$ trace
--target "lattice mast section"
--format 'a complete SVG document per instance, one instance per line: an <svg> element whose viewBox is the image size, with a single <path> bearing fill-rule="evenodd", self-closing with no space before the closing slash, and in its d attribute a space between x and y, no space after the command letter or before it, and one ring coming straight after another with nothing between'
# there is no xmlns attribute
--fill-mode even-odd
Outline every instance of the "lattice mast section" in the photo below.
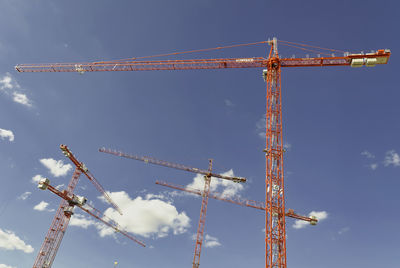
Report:
<svg viewBox="0 0 400 268"><path fill-rule="evenodd" d="M266 104L266 147L265 151L266 155L266 233L265 239L266 247L266 268L286 268L286 242L285 219L284 186L283 159L282 122L281 85L281 72L277 46L277 40L274 38L271 42L271 48L266 73L264 70L264 76L267 85Z"/></svg>
<svg viewBox="0 0 400 268"><path fill-rule="evenodd" d="M70 219L72 215L72 208L66 200L62 200L57 210L56 214L50 227L43 243L33 266L33 268L47 268L51 267L69 223ZM76 168L66 190L68 194L72 196L82 171L78 168Z"/></svg>
<svg viewBox="0 0 400 268"><path fill-rule="evenodd" d="M202 245L204 237L204 233L206 216L208 202L210 190L211 177L212 171L212 159L210 159L209 162L209 169L208 167L209 174L205 175L204 178L205 179L204 188L202 196L202 202L199 221L196 240L195 251L193 262L193 268L198 268L200 264L200 260Z"/></svg>

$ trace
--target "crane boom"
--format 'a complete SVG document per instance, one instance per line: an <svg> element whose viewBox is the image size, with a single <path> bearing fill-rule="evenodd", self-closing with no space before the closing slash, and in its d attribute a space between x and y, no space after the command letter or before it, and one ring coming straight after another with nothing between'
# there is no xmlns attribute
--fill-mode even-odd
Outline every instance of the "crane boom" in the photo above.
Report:
<svg viewBox="0 0 400 268"><path fill-rule="evenodd" d="M84 163L78 161L67 146L62 144L61 143L60 148L65 156L69 158L74 164L76 167L80 169L93 184L96 188L117 211L122 215L122 211L121 210L115 203L107 193L101 185L90 172Z"/></svg>
<svg viewBox="0 0 400 268"><path fill-rule="evenodd" d="M84 205L80 204L81 203L76 202L76 196L66 191L60 191L56 189L56 188L49 184L44 184L49 191L50 191L67 201L70 205L79 207L79 208L100 221L109 227L120 233L135 242L144 247L145 247L145 244L141 241L122 230L118 224L101 213L100 211L93 207L85 203Z"/></svg>
<svg viewBox="0 0 400 268"><path fill-rule="evenodd" d="M260 210L265 211L265 203L259 201L251 200L240 198L233 199L225 197L220 193L210 192L208 197L215 199L243 206L254 208ZM155 181L156 184L174 189L183 191L197 195L201 196L203 195L203 191L196 189L175 184L165 182L161 181ZM300 215L296 214L293 209L289 209L285 214L285 216L304 221L316 223L319 221L313 218Z"/></svg>
<svg viewBox="0 0 400 268"><path fill-rule="evenodd" d="M192 172L197 174L201 174L207 176L219 178L232 181L235 182L245 182L246 180L245 178L241 177L235 177L225 176L220 174L212 173L208 170L206 170L195 168L189 167L181 164L173 163L168 162L163 160L159 160L151 157L143 156L139 156L131 154L128 154L121 151L118 151L104 148L100 148L99 151L105 153L111 154L117 156L123 157L136 160L142 161L146 163L150 163L152 164L164 166L181 170Z"/></svg>
<svg viewBox="0 0 400 268"><path fill-rule="evenodd" d="M263 76L267 86L266 103L266 137L265 159L266 163L265 176L266 199L265 232L265 268L287 268L287 262L286 255L285 202L283 159L282 110L281 67L320 67L331 66L372 67L378 64L387 64L391 54L390 50L384 49L369 53L351 54L345 52L342 57L330 56L326 57L284 58L279 55L277 47L278 39L274 39L257 43L268 43L271 47L269 54L266 58L262 57L209 59L175 60L155 60L145 61L141 59L150 57L133 58L125 60L89 62L78 63L21 64L14 67L19 72L76 72L80 73L102 71L140 71L163 70L212 69L241 68L264 68ZM208 178L215 175L209 172L150 158L125 155L110 151L109 153L146 162L184 170L205 175L205 189L207 188ZM236 178L232 181L245 182L245 178ZM203 196L203 203L209 197L206 191ZM163 54L166 55L179 54L183 53ZM296 43L282 41L288 44ZM304 48L313 46L305 46L300 44ZM333 52L338 50L327 49ZM324 48L313 47L320 49Z"/></svg>
<svg viewBox="0 0 400 268"><path fill-rule="evenodd" d="M267 67L268 59L261 57L251 57L249 58L230 58L208 59L171 60L135 61L137 60L115 61L81 62L75 63L55 63L33 64L24 64L16 65L15 68L18 72L77 72L82 73L87 72L110 71L140 71L163 70L178 70L201 69L214 69L237 68L263 68ZM381 49L376 52L364 54L350 54L345 56L339 57L297 58L280 58L279 62L281 67L308 67L331 66L349 66L358 67L363 65L370 66L377 64L387 64L391 53L389 49Z"/></svg>

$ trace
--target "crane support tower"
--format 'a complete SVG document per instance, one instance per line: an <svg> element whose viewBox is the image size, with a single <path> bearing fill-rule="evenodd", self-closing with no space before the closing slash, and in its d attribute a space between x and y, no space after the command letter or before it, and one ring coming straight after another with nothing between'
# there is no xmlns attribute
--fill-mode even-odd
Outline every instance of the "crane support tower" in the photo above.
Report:
<svg viewBox="0 0 400 268"><path fill-rule="evenodd" d="M142 242L121 229L117 223L106 217L99 211L86 203L86 199L75 195L74 190L79 180L80 175L84 173L91 182L95 185L97 190L108 198L107 200L116 208L118 208L108 195L100 184L89 171L85 164L78 161L69 148L61 143L60 148L64 155L70 159L74 163L76 167L71 179L66 189L61 192L61 191L50 185L48 179L44 179L39 182L38 188L42 190L49 190L62 198L59 206L34 263L33 268L51 268L70 220L73 214L74 207L77 206L84 211L115 230L142 246L146 245Z"/></svg>
<svg viewBox="0 0 400 268"><path fill-rule="evenodd" d="M226 180L231 181L236 183L245 182L247 179L240 177L232 177L219 174L212 172L212 159L209 159L209 163L208 170L205 170L186 166L181 164L173 163L168 162L163 160L159 160L151 157L144 156L140 156L129 154L119 151L108 149L102 148L98 151L105 153L111 154L117 156L145 162L145 163L149 163L177 169L204 175L204 189L201 194L202 198L202 202L196 238L195 251L193 260L192 265L193 268L198 268L200 264L200 260L202 245L204 237L204 233L207 209L210 190L210 185L212 177Z"/></svg>
<svg viewBox="0 0 400 268"><path fill-rule="evenodd" d="M334 66L371 67L387 63L391 54L390 49L381 49L368 53L351 54L347 52L280 40L273 38L273 40L190 51L119 60L88 62L37 64L21 64L14 67L19 72L76 72L80 73L104 71L140 71L163 70L212 69L243 68L264 68L263 75L267 85L266 112L266 146L265 150L266 156L265 182L266 194L266 212L265 223L266 227L265 242L265 268L286 268L286 244L285 219L283 215L285 207L283 160L281 88L281 67L330 67ZM208 51L231 47L245 46L258 44L270 44L270 51L268 57L232 58L175 60L144 60L142 59L160 56L167 56L187 53ZM294 58L281 58L278 53L278 43L283 45L311 51L315 54L315 49L333 52L343 52L343 56L336 56L334 54L320 53L328 56L321 57L319 53L317 57Z"/></svg>

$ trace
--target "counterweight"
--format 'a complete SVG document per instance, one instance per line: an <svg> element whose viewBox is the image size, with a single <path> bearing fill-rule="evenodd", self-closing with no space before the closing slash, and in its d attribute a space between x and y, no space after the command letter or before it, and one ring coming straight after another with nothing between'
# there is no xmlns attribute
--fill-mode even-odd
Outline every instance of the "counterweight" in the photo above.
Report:
<svg viewBox="0 0 400 268"><path fill-rule="evenodd" d="M156 60L144 61L133 58L125 60L66 63L28 64L20 64L15 67L18 72L76 72L81 73L103 71L141 71L166 70L213 69L240 68L266 68L263 73L264 78L267 84L266 123L266 175L265 179L266 189L266 235L265 239L266 247L265 252L266 268L286 268L286 247L284 210L285 208L283 162L282 120L281 93L281 68L288 67L314 67L343 66L360 67L364 66L371 67L382 64L387 64L391 54L390 50L382 49L369 53L350 54L346 53L339 57L332 55L327 57L285 58L279 57L277 50L278 41L275 37L272 41L265 41L257 43L268 43L271 47L270 53L268 57L204 59L180 60ZM284 41L280 41L282 45L294 46L293 44L300 45L304 49L311 46ZM156 164L149 158L138 159ZM197 173L207 175L207 171ZM236 182L244 182L238 178ZM236 45L228 47L236 47L241 45ZM171 53L176 55L181 53Z"/></svg>

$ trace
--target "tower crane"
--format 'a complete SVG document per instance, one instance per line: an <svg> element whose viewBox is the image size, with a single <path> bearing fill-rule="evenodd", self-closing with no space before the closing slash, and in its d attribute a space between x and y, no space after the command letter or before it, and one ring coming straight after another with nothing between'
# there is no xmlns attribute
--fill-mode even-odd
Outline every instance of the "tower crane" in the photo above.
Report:
<svg viewBox="0 0 400 268"><path fill-rule="evenodd" d="M111 221L109 223L105 223L100 212L93 208L87 208L82 206L86 203L85 199L74 195L74 190L79 180L80 175L85 172L90 175L85 165L81 162L77 161L75 157L66 145L60 145L60 148L64 154L72 160L76 165L73 175L66 189L61 192L49 185L49 180L41 181L39 185L39 189L48 189L63 198L60 203L53 220L37 256L34 263L33 268L50 268L52 265L63 237L65 233L72 215L74 206L77 206L89 214L103 222L107 225L115 229L118 228L116 223ZM124 232L123 234L142 245L143 243ZM93 176L91 176L91 181L96 183L100 189L104 189L101 186Z"/></svg>
<svg viewBox="0 0 400 268"><path fill-rule="evenodd" d="M231 203L243 206L250 207L261 210L261 211L265 211L265 203L257 201L240 198L233 198L235 199L225 197L224 198L222 194L214 192L210 192L206 195L211 198ZM154 182L159 185L182 191L201 196L204 196L204 192L200 190L175 184L165 182L161 181ZM307 221L312 225L317 225L318 220L315 216L307 217L300 215L296 214L293 209L289 209L285 214L285 216L293 218L299 220ZM200 252L202 244L199 244ZM200 263L198 262L196 265L198 268Z"/></svg>
<svg viewBox="0 0 400 268"><path fill-rule="evenodd" d="M122 215L122 211L120 209L112 200L101 185L100 184L91 173L88 169L84 163L78 161L67 146L62 144L61 143L60 148L65 156L69 158L73 163L82 173L86 175L86 176L93 184L96 188L113 207Z"/></svg>
<svg viewBox="0 0 400 268"><path fill-rule="evenodd" d="M103 71L133 71L166 70L211 69L244 68L265 68L262 73L266 84L266 146L264 150L266 159L265 182L266 195L265 246L265 268L286 268L286 240L285 219L284 215L285 207L283 160L282 119L281 86L281 68L292 67L327 67L332 66L371 67L387 63L391 54L390 49L381 49L368 53L351 54L346 52L279 40L280 45L291 46L316 53L315 49L333 52L344 52L342 57L324 53L328 56L307 57L303 58L282 58L278 53L278 40L274 37L272 40L229 46L234 47L261 44L267 44L271 46L267 57L233 58L178 60L142 60L150 57L176 55L186 53L223 49L228 47L222 47L177 53L172 53L147 57L132 58L121 60L89 62L40 64L20 64L15 67L18 72L76 72L81 73ZM275 210L277 207L278 214Z"/></svg>
<svg viewBox="0 0 400 268"><path fill-rule="evenodd" d="M231 198L223 197L222 193L213 192L209 192L209 198L211 198L223 201L230 203L253 208L264 211L266 207L264 202L252 200L241 198ZM155 184L171 188L177 190L184 191L193 194L201 196L204 194L203 191L196 189L166 182L156 180ZM308 217L296 214L293 209L289 209L285 214L286 217L288 217L309 222L312 225L317 225L318 219L314 216Z"/></svg>
<svg viewBox="0 0 400 268"><path fill-rule="evenodd" d="M49 179L45 178L40 180L38 187L42 190L48 190L65 200L68 204L68 207L64 208L64 214L70 217L74 214L73 209L76 206L93 217L100 221L107 226L115 230L115 232L121 233L123 235L142 246L145 247L146 245L141 241L129 234L120 227L118 223L104 215L102 212L87 203L87 199L83 197L78 196L74 194L72 194L65 190L64 191L60 191L51 185Z"/></svg>
<svg viewBox="0 0 400 268"><path fill-rule="evenodd" d="M212 177L228 180L237 183L245 182L247 179L240 177L234 177L217 174L212 172L212 159L209 160L209 165L208 170L204 170L196 168L189 167L181 164L173 163L168 162L163 160L159 160L151 157L144 156L140 156L129 154L119 151L102 148L98 151L105 153L136 160L142 161L146 163L150 163L186 171L198 174L204 175L204 189L201 195L202 197L202 202L196 238L195 251L193 261L193 268L199 268L202 245L204 237L204 232L206 216L207 209L210 190L210 185Z"/></svg>

